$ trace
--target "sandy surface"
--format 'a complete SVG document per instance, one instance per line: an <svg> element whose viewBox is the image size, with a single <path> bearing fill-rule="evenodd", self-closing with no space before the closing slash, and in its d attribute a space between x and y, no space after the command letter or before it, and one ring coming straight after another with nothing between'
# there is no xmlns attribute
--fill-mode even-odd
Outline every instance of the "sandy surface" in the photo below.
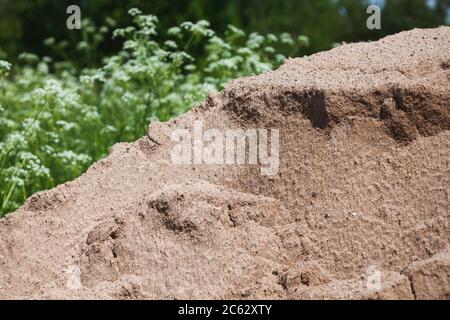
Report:
<svg viewBox="0 0 450 320"><path fill-rule="evenodd" d="M450 28L443 27L433 30L415 30L388 37L377 42L345 45L331 51L300 59L290 59L277 71L235 81L222 92L211 96L201 105L179 118L167 123L152 123L147 136L135 142L116 145L111 155L95 164L79 179L31 197L23 207L0 221L0 298L47 299L51 298L174 299L190 298L371 299L450 299L450 201ZM280 130L279 170L275 176L263 176L258 165L174 165L169 156L174 144L169 137L176 128L191 129L195 120L203 121L204 128L276 128Z"/></svg>

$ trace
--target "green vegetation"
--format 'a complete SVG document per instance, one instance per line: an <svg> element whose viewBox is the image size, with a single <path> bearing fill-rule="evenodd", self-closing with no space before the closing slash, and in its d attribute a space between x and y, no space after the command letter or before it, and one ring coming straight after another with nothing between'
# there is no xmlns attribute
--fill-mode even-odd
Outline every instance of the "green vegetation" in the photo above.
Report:
<svg viewBox="0 0 450 320"><path fill-rule="evenodd" d="M81 31L83 40L76 45L77 62L55 61L48 57L40 58L35 54L25 53L20 55L19 64L12 66L8 61L0 60L0 217L20 206L31 194L75 178L82 174L92 162L106 155L113 144L120 141L132 141L144 135L149 122L155 119L165 121L187 110L204 99L208 92L219 90L233 78L260 73L278 67L285 59L284 53L299 53L308 46L309 40L306 36L293 37L288 33L263 35L256 33L248 34L232 25L220 36L210 29L209 23L203 20L196 23L184 22L180 26L167 29L164 33L159 33L157 16L143 14L137 9L130 9L133 24L125 28L115 29L115 22L110 18L105 25L97 29L91 22L84 20ZM116 53L102 60L99 66L93 67L99 47L112 31L113 38L122 39L122 48ZM70 45L51 38L44 42L54 52L54 56L65 57L70 51Z"/></svg>
<svg viewBox="0 0 450 320"><path fill-rule="evenodd" d="M306 34L312 42L307 54L331 48L333 43L375 40L386 35L413 28L436 27L450 22L449 10L450 0L244 0L119 0L97 0L93 1L69 0L0 0L0 46L7 54L11 62L23 51L36 53L42 56L51 54L43 45L41 40L52 35L55 39L75 43L80 40L78 32L68 32L64 27L67 16L66 9L69 5L76 4L80 6L83 18L89 17L96 25L101 25L106 17L111 17L120 25L127 24L126 12L131 7L137 7L144 11L160 17L160 25L163 30L186 21L208 20L217 32L224 33L229 23L249 33L256 31L263 34L289 32L293 34ZM365 28L367 16L366 11L368 5L374 3L382 6L382 30L369 30ZM119 48L120 42L110 42L100 46L98 53L112 54ZM73 51L69 58L76 60L78 56Z"/></svg>

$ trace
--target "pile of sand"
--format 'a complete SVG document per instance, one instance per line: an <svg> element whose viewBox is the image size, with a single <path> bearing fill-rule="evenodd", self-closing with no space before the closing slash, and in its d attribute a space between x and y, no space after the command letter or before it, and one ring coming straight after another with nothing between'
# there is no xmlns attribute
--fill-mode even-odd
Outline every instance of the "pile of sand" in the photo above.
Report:
<svg viewBox="0 0 450 320"><path fill-rule="evenodd" d="M164 298L280 298L284 299L325 298L450 298L450 201L450 28L442 27L434 30L415 30L388 37L377 42L345 45L331 51L300 59L291 59L277 71L235 81L221 93L212 95L203 104L181 117L170 122L152 124L148 135L134 143L116 144L110 156L95 164L78 180L32 196L23 207L0 221L0 298ZM280 149L278 174L272 176L262 175L258 165L174 165L170 157L174 144L169 136L177 128L191 129L195 120L202 121L205 128L279 128Z"/></svg>

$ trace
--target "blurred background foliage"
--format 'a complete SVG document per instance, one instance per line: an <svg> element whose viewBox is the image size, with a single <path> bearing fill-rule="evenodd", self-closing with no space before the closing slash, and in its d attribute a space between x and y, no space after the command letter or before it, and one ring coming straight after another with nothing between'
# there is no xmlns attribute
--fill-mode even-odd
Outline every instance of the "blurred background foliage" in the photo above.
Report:
<svg viewBox="0 0 450 320"><path fill-rule="evenodd" d="M50 54L48 50L43 44L43 40L51 36L58 41L65 40L72 44L80 42L81 32L70 32L64 27L67 16L65 10L71 3L81 6L82 18L88 18L98 26L103 25L106 17L114 19L119 27L129 24L128 8L136 7L145 12L159 17L161 29L179 24L184 21L196 21L204 19L210 22L213 29L220 33L226 30L227 25L231 24L248 32L273 33L289 32L293 34L303 34L309 37L311 41L307 54L331 48L337 42L350 42L366 40L374 40L386 35L417 27L434 27L449 23L449 0L272 0L115 0L84 0L80 1L68 0L0 0L0 47L6 54L9 61L13 61L22 52L32 52L41 56ZM369 3L379 4L382 8L382 29L373 31L365 27L367 17L366 10ZM121 43L110 40L101 44L99 57L118 50ZM77 59L77 52L72 52L71 59Z"/></svg>

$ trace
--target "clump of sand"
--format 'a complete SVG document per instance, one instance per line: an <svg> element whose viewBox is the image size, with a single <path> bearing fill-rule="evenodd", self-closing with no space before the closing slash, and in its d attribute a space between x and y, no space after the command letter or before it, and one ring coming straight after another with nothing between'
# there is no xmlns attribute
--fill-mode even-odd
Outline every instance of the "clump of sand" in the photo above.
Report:
<svg viewBox="0 0 450 320"><path fill-rule="evenodd" d="M277 71L234 81L221 93L213 94L201 105L179 118L169 122L151 124L148 135L135 142L116 145L111 155L95 164L79 179L31 197L23 207L0 221L0 298L53 298L174 299L192 298L369 299L450 299L450 201L450 28L442 27L434 30L415 30L387 37L377 42L345 45L330 51L299 59L290 59ZM206 128L277 128L280 133L279 171L275 176L263 176L258 165L174 165L169 155L174 145L169 136L177 128L191 129L195 120L202 121Z"/></svg>

